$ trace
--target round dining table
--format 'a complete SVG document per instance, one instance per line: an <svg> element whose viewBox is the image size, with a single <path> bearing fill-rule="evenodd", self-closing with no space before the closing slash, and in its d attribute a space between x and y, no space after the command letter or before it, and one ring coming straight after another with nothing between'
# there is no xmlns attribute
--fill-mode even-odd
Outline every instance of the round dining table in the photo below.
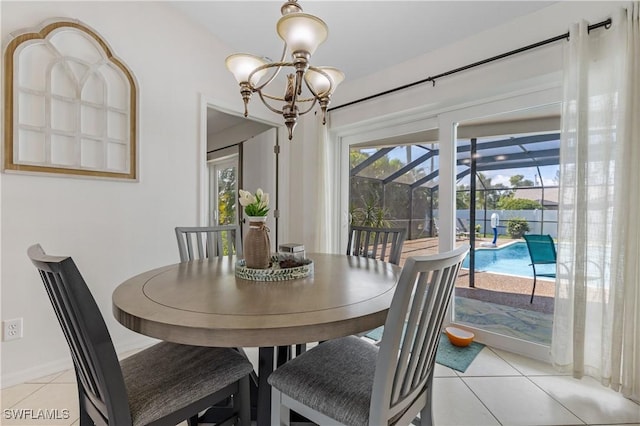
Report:
<svg viewBox="0 0 640 426"><path fill-rule="evenodd" d="M313 263L312 272L306 277L280 281L256 281L236 277L237 258L229 256L190 261L157 268L137 275L120 284L113 293L113 313L118 322L136 332L165 341L200 346L233 347L259 347L257 421L259 426L271 424L271 389L266 380L274 368L274 348L322 341L371 330L384 324L401 268L395 265L370 258L331 254L312 253L307 256Z"/></svg>

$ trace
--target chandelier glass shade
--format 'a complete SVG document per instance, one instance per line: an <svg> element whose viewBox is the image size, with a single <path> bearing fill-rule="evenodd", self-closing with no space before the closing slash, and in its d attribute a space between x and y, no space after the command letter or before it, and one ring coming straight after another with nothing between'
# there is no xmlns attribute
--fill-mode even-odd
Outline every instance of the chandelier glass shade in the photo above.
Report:
<svg viewBox="0 0 640 426"><path fill-rule="evenodd" d="M270 62L257 56L243 53L230 55L226 60L226 65L239 84L244 104L244 117L248 116L248 105L252 94L257 92L261 100L268 109L283 116L290 141L299 116L305 114L313 109L316 103L320 105L324 125L326 121L326 111L335 88L344 80L344 74L335 67L315 67L310 64L310 57L328 36L328 28L320 18L303 12L296 0L288 0L281 8L282 15L277 24L277 33L284 42L282 57L279 62ZM271 84L284 67L290 70L286 77L286 86L282 97L266 93L265 88ZM291 61L285 61L288 53L291 57ZM271 69L272 73L269 77L264 77Z"/></svg>

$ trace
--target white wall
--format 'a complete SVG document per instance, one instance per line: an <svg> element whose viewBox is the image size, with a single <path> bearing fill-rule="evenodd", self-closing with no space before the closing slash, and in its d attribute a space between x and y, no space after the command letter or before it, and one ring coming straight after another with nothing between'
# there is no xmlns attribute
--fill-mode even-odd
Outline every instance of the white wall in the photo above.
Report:
<svg viewBox="0 0 640 426"><path fill-rule="evenodd" d="M24 339L2 343L2 386L50 373L71 366L67 348L37 273L26 257L27 246L38 242L51 254L73 256L96 298L119 350L137 346L147 340L117 324L111 313L111 293L120 282L144 270L179 261L173 228L179 225L195 225L197 221L199 161L204 161L199 151L200 94L234 106L240 112L243 105L235 82L224 66L224 58L231 52L201 28L188 21L162 2L7 2L0 3L2 42L6 46L8 33L38 25L41 21L54 17L76 18L96 30L134 73L139 86L139 182L130 182L9 174L1 175L1 319L24 317Z"/></svg>
<svg viewBox="0 0 640 426"><path fill-rule="evenodd" d="M242 159L243 163L242 172L242 188L254 194L259 187L270 196L269 211L266 224L270 230L269 235L272 252L277 250L275 232L276 231L274 212L275 208L276 186L275 159L274 147L276 142L276 133L277 129L270 129L246 141L242 145ZM249 228L248 219L243 225L243 235L247 235ZM241 219L247 219L244 209L241 215Z"/></svg>

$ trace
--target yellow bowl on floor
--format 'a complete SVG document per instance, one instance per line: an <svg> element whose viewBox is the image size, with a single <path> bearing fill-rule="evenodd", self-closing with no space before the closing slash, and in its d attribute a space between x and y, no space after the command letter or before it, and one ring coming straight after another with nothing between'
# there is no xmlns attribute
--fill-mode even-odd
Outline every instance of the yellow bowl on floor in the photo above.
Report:
<svg viewBox="0 0 640 426"><path fill-rule="evenodd" d="M474 333L459 328L453 327L445 327L445 333L453 345L461 347L465 347L469 345L473 340L475 336Z"/></svg>

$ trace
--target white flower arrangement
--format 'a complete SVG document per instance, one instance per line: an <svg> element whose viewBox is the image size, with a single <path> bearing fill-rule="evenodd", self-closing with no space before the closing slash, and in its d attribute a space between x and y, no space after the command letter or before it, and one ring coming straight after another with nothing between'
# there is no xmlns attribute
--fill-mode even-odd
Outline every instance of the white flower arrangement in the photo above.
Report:
<svg viewBox="0 0 640 426"><path fill-rule="evenodd" d="M262 189L258 188L255 195L247 191L240 189L239 192L239 202L244 207L245 213L249 216L266 216L269 210L268 206L269 202L269 193L264 193Z"/></svg>

